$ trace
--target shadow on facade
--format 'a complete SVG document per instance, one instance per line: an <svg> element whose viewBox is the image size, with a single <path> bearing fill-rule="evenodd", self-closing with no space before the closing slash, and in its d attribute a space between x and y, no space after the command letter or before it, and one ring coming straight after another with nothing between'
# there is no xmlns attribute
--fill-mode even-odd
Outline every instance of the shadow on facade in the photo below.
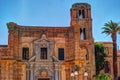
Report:
<svg viewBox="0 0 120 80"><path fill-rule="evenodd" d="M120 76L119 75L118 80L120 80Z"/></svg>

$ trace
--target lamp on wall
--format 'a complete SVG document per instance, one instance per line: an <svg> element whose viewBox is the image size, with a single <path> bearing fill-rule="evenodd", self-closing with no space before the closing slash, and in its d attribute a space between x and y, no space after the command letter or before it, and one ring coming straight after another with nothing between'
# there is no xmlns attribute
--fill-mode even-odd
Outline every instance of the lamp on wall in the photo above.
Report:
<svg viewBox="0 0 120 80"><path fill-rule="evenodd" d="M79 66L77 65L76 64L73 68L73 70L70 75L71 75L71 80L79 80ZM88 73L85 69L85 72L83 74L84 80L88 80Z"/></svg>
<svg viewBox="0 0 120 80"><path fill-rule="evenodd" d="M78 80L78 75L79 75L78 71L75 71L71 73L71 79L74 80Z"/></svg>
<svg viewBox="0 0 120 80"><path fill-rule="evenodd" d="M74 80L79 80L78 75L79 77L79 66L77 65L75 65L73 69L75 71L72 71L71 75L71 79Z"/></svg>
<svg viewBox="0 0 120 80"><path fill-rule="evenodd" d="M86 70L84 73L84 80L87 80L88 76L88 72Z"/></svg>

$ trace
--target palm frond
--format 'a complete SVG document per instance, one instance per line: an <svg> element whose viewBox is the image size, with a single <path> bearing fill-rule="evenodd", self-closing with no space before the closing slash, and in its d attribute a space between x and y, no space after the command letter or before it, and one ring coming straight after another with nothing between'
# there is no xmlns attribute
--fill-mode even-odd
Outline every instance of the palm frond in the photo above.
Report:
<svg viewBox="0 0 120 80"><path fill-rule="evenodd" d="M119 25L116 29L116 33L117 31L120 35L120 27Z"/></svg>
<svg viewBox="0 0 120 80"><path fill-rule="evenodd" d="M112 27L113 30L117 29L115 28L118 27L118 23L114 22L111 20L111 23L110 23Z"/></svg>
<svg viewBox="0 0 120 80"><path fill-rule="evenodd" d="M101 29L103 29L102 33L104 33L108 35L119 32L120 34L119 30L118 25L118 23L114 22L111 20L107 23L105 23L103 28Z"/></svg>
<svg viewBox="0 0 120 80"><path fill-rule="evenodd" d="M108 28L104 27L101 29L103 29L102 33L108 34L108 35L112 33L112 32L113 31Z"/></svg>
<svg viewBox="0 0 120 80"><path fill-rule="evenodd" d="M102 33L105 33L107 36L111 34L110 33L105 31L106 32L103 31Z"/></svg>
<svg viewBox="0 0 120 80"><path fill-rule="evenodd" d="M105 23L104 26L105 27L112 29L112 25L108 23Z"/></svg>
<svg viewBox="0 0 120 80"><path fill-rule="evenodd" d="M112 31L113 30L107 27L106 27L101 28L108 31Z"/></svg>

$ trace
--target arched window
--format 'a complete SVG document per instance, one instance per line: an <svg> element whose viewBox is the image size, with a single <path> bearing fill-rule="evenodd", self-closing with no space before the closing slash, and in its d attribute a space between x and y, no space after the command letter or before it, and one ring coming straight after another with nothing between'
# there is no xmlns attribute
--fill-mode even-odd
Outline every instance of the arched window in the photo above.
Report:
<svg viewBox="0 0 120 80"><path fill-rule="evenodd" d="M60 60L64 60L64 48L58 48L58 59Z"/></svg>
<svg viewBox="0 0 120 80"><path fill-rule="evenodd" d="M47 48L41 48L41 53L40 58L43 59L47 59Z"/></svg>
<svg viewBox="0 0 120 80"><path fill-rule="evenodd" d="M83 36L84 36L82 28L80 28L80 39L83 40L84 40Z"/></svg>
<svg viewBox="0 0 120 80"><path fill-rule="evenodd" d="M105 73L109 73L110 71L110 64L107 60L105 63Z"/></svg>
<svg viewBox="0 0 120 80"><path fill-rule="evenodd" d="M87 52L85 58L86 56L86 60L89 60L89 54Z"/></svg>
<svg viewBox="0 0 120 80"><path fill-rule="evenodd" d="M109 51L107 46L105 49L105 53L108 54L109 54Z"/></svg>
<svg viewBox="0 0 120 80"><path fill-rule="evenodd" d="M83 28L83 32L84 36L83 35L85 41L86 39L86 30L87 29Z"/></svg>
<svg viewBox="0 0 120 80"><path fill-rule="evenodd" d="M79 10L79 17L80 19L83 18L81 10Z"/></svg>
<svg viewBox="0 0 120 80"><path fill-rule="evenodd" d="M84 28L80 28L80 39L82 40L86 40L86 29Z"/></svg>
<svg viewBox="0 0 120 80"><path fill-rule="evenodd" d="M85 10L83 8L82 13L82 18L85 18Z"/></svg>
<svg viewBox="0 0 120 80"><path fill-rule="evenodd" d="M86 53L85 58L87 60L89 60L89 54L87 49L85 47L85 55Z"/></svg>
<svg viewBox="0 0 120 80"><path fill-rule="evenodd" d="M28 60L29 58L29 48L28 47L24 47L23 49L22 47L22 59L24 60Z"/></svg>
<svg viewBox="0 0 120 80"><path fill-rule="evenodd" d="M85 18L85 10L83 9L81 10L79 10L78 17L80 19Z"/></svg>

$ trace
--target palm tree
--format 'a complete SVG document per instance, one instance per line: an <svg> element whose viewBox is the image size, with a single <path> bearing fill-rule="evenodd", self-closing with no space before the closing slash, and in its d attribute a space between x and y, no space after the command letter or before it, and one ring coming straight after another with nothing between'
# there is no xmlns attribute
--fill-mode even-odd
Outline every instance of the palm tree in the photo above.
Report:
<svg viewBox="0 0 120 80"><path fill-rule="evenodd" d="M104 27L101 29L103 29L102 33L104 33L108 35L112 35L111 36L113 43L113 64L114 76L114 80L117 80L117 33L120 33L120 26L118 26L118 23L114 22L112 20L107 23L105 23Z"/></svg>

